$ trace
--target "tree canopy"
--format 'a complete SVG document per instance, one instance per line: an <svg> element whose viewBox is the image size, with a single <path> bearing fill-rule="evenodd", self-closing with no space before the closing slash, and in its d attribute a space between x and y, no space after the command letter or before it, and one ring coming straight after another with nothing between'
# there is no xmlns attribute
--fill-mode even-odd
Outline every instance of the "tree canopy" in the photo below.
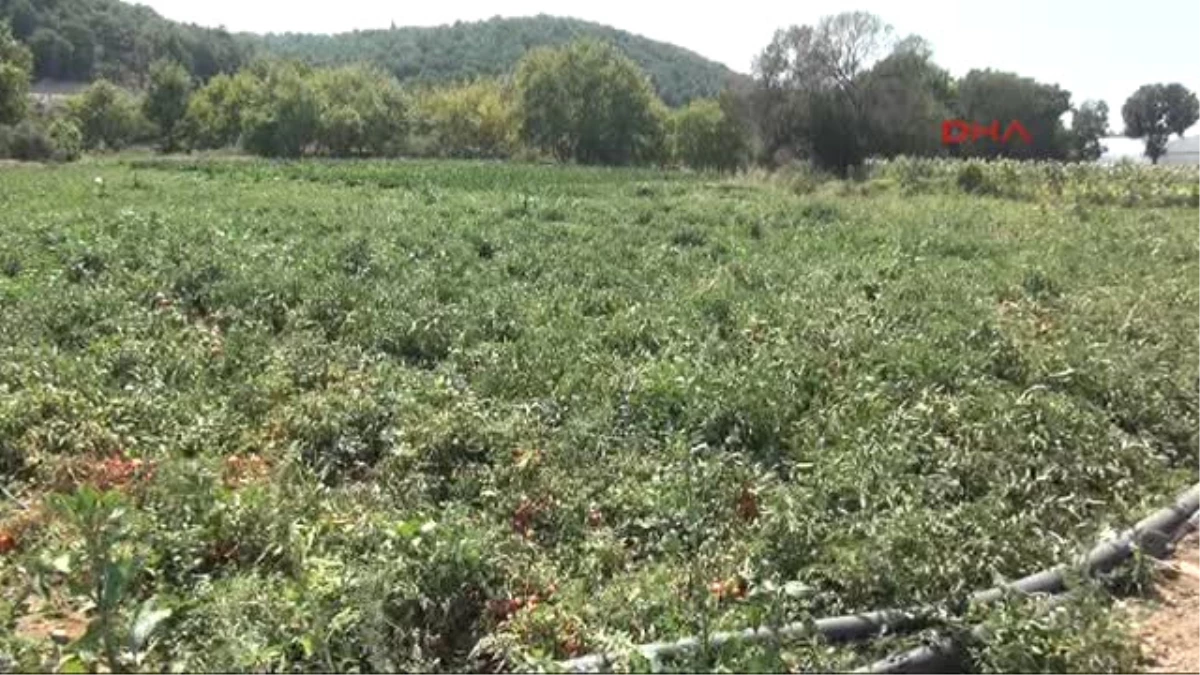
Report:
<svg viewBox="0 0 1200 675"><path fill-rule="evenodd" d="M573 160L583 163L620 164L649 160L660 154L665 143L665 112L640 68L611 45L591 40L581 40L566 47L533 49L519 64L515 77L521 120L521 137L532 146L545 150L561 160Z"/></svg>
<svg viewBox="0 0 1200 675"><path fill-rule="evenodd" d="M0 20L0 124L14 124L24 117L28 102L28 95L32 65L32 57L28 49L14 39L8 25Z"/></svg>
<svg viewBox="0 0 1200 675"><path fill-rule="evenodd" d="M1166 151L1167 141L1172 133L1181 135L1200 118L1200 107L1196 95L1178 83L1143 85L1129 97L1121 109L1127 137L1144 139L1146 156L1155 164Z"/></svg>
<svg viewBox="0 0 1200 675"><path fill-rule="evenodd" d="M82 81L103 78L126 84L144 84L149 76L151 63L163 59L179 63L195 78L205 80L221 72L233 72L246 61L250 45L222 29L211 29L167 20L148 7L112 0L0 0L0 21L10 20L15 36L30 47L34 55L34 77Z"/></svg>

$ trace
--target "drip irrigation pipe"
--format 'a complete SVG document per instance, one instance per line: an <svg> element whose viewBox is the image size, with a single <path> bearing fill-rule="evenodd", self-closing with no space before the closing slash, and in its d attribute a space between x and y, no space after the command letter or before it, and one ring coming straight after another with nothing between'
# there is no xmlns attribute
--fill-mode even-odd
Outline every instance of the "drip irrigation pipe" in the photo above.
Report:
<svg viewBox="0 0 1200 675"><path fill-rule="evenodd" d="M907 610L883 610L818 619L814 622L795 622L779 628L764 627L717 633L710 635L706 644L716 647L733 642L757 642L794 639L818 635L831 642L860 641L886 633L893 634L915 630L927 625L936 612L934 606ZM1152 555L1161 557L1167 551L1182 529L1194 520L1200 506L1200 483L1181 494L1175 503L1147 517L1114 539L1101 543L1091 550L1074 568L1087 575L1109 571L1130 556L1135 547L1141 547ZM1064 590L1069 566L1063 565L1024 577L1010 584L978 592L970 596L973 603L992 603L1011 591L1026 594L1056 594ZM873 664L862 672L908 672L912 669L924 671L944 662L953 652L953 645L942 639L934 643ZM699 637L689 637L672 642L651 643L636 647L635 651L653 663L662 658L697 650L704 644ZM561 662L561 670L569 672L593 672L621 658L622 653L610 652L589 655Z"/></svg>
<svg viewBox="0 0 1200 675"><path fill-rule="evenodd" d="M1168 553L1171 544L1188 531L1200 512L1200 484L1185 492L1172 506L1163 509L1144 519L1115 539L1096 546L1083 561L1083 573L1108 572L1131 555L1136 547L1141 547L1152 556L1161 557ZM931 643L876 662L858 671L869 673L892 673L937 672L947 668L953 668L960 653L957 645L947 638L938 638ZM1013 589L1028 593L1043 593L1056 594L1063 590L1065 568L1061 567L1024 578L1013 585ZM1001 597L995 590L974 596L978 600L990 601ZM986 637L982 626L977 626L971 633L978 638Z"/></svg>

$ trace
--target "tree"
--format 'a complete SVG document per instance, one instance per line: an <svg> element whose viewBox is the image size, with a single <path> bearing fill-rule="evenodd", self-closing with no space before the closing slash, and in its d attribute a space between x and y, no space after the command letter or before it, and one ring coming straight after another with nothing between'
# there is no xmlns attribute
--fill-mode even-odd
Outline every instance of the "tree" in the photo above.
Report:
<svg viewBox="0 0 1200 675"><path fill-rule="evenodd" d="M182 134L191 148L202 149L220 148L234 145L239 141L242 131L242 114L257 96L262 82L249 70L244 70L234 75L218 74L191 96L182 124Z"/></svg>
<svg viewBox="0 0 1200 675"><path fill-rule="evenodd" d="M8 7L12 33L18 40L27 40L37 27L37 15L28 0L14 0Z"/></svg>
<svg viewBox="0 0 1200 675"><path fill-rule="evenodd" d="M1070 110L1070 92L1014 73L989 70L971 70L959 82L957 88L957 105L959 117L969 122L986 126L998 121L1002 133L1013 121L1019 121L1033 139L1028 145L1013 137L1006 143L983 138L955 147L964 155L987 157L1008 157L1022 159L1065 159L1070 145L1069 135L1060 118Z"/></svg>
<svg viewBox="0 0 1200 675"><path fill-rule="evenodd" d="M1084 101L1074 113L1071 130L1071 144L1069 158L1078 161L1094 161L1103 155L1107 147L1100 144L1099 139L1110 134L1108 127L1108 105L1102 101Z"/></svg>
<svg viewBox="0 0 1200 675"><path fill-rule="evenodd" d="M317 70L313 75L313 85L320 99L321 121L318 137L322 145L335 156L358 154L384 155L397 150L407 131L408 103L397 81L384 71L370 66L357 65L332 69Z"/></svg>
<svg viewBox="0 0 1200 675"><path fill-rule="evenodd" d="M25 116L28 104L28 95L33 64L32 56L29 50L15 40L6 22L0 22L0 124L16 124Z"/></svg>
<svg viewBox="0 0 1200 675"><path fill-rule="evenodd" d="M139 107L132 96L109 81L102 79L96 81L83 92L68 101L68 111L82 135L84 149L103 147L114 150L121 149L138 138L146 121L141 116Z"/></svg>
<svg viewBox="0 0 1200 675"><path fill-rule="evenodd" d="M587 164L624 164L657 159L663 144L663 117L659 111L662 107L644 74L637 65L610 45L592 40L582 40L563 48L541 48L531 51L519 64L515 78L521 117L521 136L532 146L551 153L561 160L573 160Z"/></svg>
<svg viewBox="0 0 1200 675"><path fill-rule="evenodd" d="M868 143L867 154L884 157L937 155L944 151L937 131L943 120L952 117L955 89L951 75L932 61L932 51L927 42L916 36L909 36L897 44L892 53L877 63L860 78L864 102L864 120Z"/></svg>
<svg viewBox="0 0 1200 675"><path fill-rule="evenodd" d="M53 29L42 27L35 30L29 39L29 46L34 56L35 72L38 77L60 79L66 79L69 75L73 57L74 48L70 41Z"/></svg>
<svg viewBox="0 0 1200 675"><path fill-rule="evenodd" d="M782 149L796 155L810 157L816 164L845 175L850 167L861 163L866 154L865 136L867 100L863 75L891 43L891 28L876 16L865 12L848 12L821 19L816 27L800 26L777 31L773 39L755 61L757 87L755 113L765 150L772 156Z"/></svg>
<svg viewBox="0 0 1200 675"><path fill-rule="evenodd" d="M464 85L433 88L421 93L417 100L418 113L424 132L431 136L438 154L461 157L502 157L511 153L517 143L518 127L517 114L511 93L497 80L478 80Z"/></svg>
<svg viewBox="0 0 1200 675"><path fill-rule="evenodd" d="M1166 151L1166 143L1172 131L1168 123L1169 102L1165 86L1161 84L1151 84L1142 86L1129 97L1122 108L1122 115L1125 126L1124 135L1133 138L1143 138L1145 143L1145 154L1155 164Z"/></svg>
<svg viewBox="0 0 1200 675"><path fill-rule="evenodd" d="M171 152L179 146L178 128L187 111L192 85L191 79L186 70L178 63L164 60L154 63L150 70L150 81L143 104L143 112L146 118L158 126L161 139L160 146L163 152Z"/></svg>
<svg viewBox="0 0 1200 675"><path fill-rule="evenodd" d="M319 137L321 118L321 98L313 85L311 73L307 68L294 63L274 63L262 65L256 74L261 81L242 117L243 145L252 153L272 157L300 157Z"/></svg>
<svg viewBox="0 0 1200 675"><path fill-rule="evenodd" d="M675 113L671 121L670 143L672 156L678 161L688 166L701 169L734 170L743 164L747 147L745 136L734 119L726 115L718 102L710 100L695 100Z"/></svg>
<svg viewBox="0 0 1200 675"><path fill-rule="evenodd" d="M1195 94L1178 83L1173 83L1166 86L1164 92L1167 103L1166 123L1169 131L1178 135L1182 138L1186 130L1200 119L1200 102Z"/></svg>

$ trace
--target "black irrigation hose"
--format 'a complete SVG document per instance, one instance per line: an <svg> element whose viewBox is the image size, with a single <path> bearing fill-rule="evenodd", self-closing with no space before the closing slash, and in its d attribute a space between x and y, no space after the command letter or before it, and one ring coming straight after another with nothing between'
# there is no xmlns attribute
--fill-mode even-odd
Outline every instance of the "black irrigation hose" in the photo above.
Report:
<svg viewBox="0 0 1200 675"><path fill-rule="evenodd" d="M901 633L924 627L935 609L927 607L910 610L884 610L819 619L812 623L796 622L777 629L766 627L718 633L709 636L707 643L715 648L731 642L756 642L791 639L819 635L831 642L864 640L885 633ZM1085 574L1109 571L1131 554L1135 546L1141 546L1156 556L1163 553L1178 532L1200 508L1200 483L1179 496L1175 504L1144 519L1116 539L1099 544L1083 558L1078 568ZM972 602L985 603L1000 599L1007 592L1055 594L1063 590L1068 569L1066 565L1030 575L1008 585L975 593L971 598ZM878 662L863 672L910 672L910 668L929 671L933 665L943 665L953 654L953 645L945 640ZM690 637L675 641L640 645L635 650L650 661L699 649L703 644L700 638ZM564 672L587 672L597 670L621 657L621 653L599 653L572 659L559 664Z"/></svg>
<svg viewBox="0 0 1200 675"><path fill-rule="evenodd" d="M1180 496L1176 503L1157 512L1139 522L1116 539L1099 544L1082 561L1082 571L1086 574L1108 572L1129 557L1138 545L1156 557L1164 556L1173 540L1193 526L1196 515L1200 510L1200 485L1196 485ZM878 673L940 672L948 668L953 669L960 655L958 646L946 638L938 638L931 643L876 662L856 672ZM1025 577L1009 587L1028 594L1039 593L1057 594L1063 590L1065 566ZM974 595L976 601L990 601L998 599L1004 593L1000 588ZM983 626L978 626L971 632L975 637L984 638ZM1051 600L1065 599L1065 595Z"/></svg>

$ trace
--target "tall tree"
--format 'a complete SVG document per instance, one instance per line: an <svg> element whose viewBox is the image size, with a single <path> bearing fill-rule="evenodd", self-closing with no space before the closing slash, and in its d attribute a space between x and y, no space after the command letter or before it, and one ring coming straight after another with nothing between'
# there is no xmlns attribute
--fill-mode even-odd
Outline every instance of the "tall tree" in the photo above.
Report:
<svg viewBox="0 0 1200 675"><path fill-rule="evenodd" d="M773 154L780 150L810 158L818 164L844 174L848 168L861 162L867 151L863 129L867 99L861 76L891 44L891 28L876 16L863 12L848 12L821 19L816 27L802 26L779 30L755 62L757 126L767 152Z"/></svg>
<svg viewBox="0 0 1200 675"><path fill-rule="evenodd" d="M33 53L36 66L36 75L41 78L65 79L69 73L73 57L74 47L67 39L55 30L43 27L35 30L29 39L28 44Z"/></svg>
<svg viewBox="0 0 1200 675"><path fill-rule="evenodd" d="M33 64L32 54L25 46L16 41L7 23L0 20L0 124L15 124L25 116L28 104L28 95Z"/></svg>
<svg viewBox="0 0 1200 675"><path fill-rule="evenodd" d="M1179 83L1173 83L1166 86L1164 90L1167 105L1166 122L1169 131L1182 137L1187 129L1200 120L1200 102L1195 94Z"/></svg>
<svg viewBox="0 0 1200 675"><path fill-rule="evenodd" d="M152 65L149 76L149 84L143 104L143 110L145 117L158 126L161 140L160 147L164 153L177 149L179 140L178 127L186 113L192 89L191 79L184 67L176 62L161 60Z"/></svg>
<svg viewBox="0 0 1200 675"><path fill-rule="evenodd" d="M937 131L942 121L949 117L954 103L954 82L950 74L932 61L932 51L927 42L918 36L909 36L897 44L893 52L879 62L862 77L862 88L866 102L864 113L870 154L887 157L899 155L921 156L939 154L943 149Z"/></svg>
<svg viewBox="0 0 1200 675"><path fill-rule="evenodd" d="M957 85L958 113L966 121L987 126L997 122L1002 134L1015 120L1029 132L1032 141L1027 145L1014 135L1006 142L982 138L960 147L966 155L989 157L1010 157L1022 159L1063 159L1068 155L1069 135L1061 121L1062 116L1070 110L1070 92L1053 85L1045 84L1016 74L990 70L971 70Z"/></svg>
<svg viewBox="0 0 1200 675"><path fill-rule="evenodd" d="M664 111L642 70L613 46L593 40L583 40L562 48L541 48L530 53L519 65L515 79L520 108L522 137L531 145L552 153L561 160L570 159L583 163L620 164L654 160L665 144Z"/></svg>
<svg viewBox="0 0 1200 675"><path fill-rule="evenodd" d="M109 81L101 79L93 83L83 92L72 98L68 103L70 114L83 136L83 144L86 149L102 147L113 150L119 150L135 140L139 136L145 121L133 97Z"/></svg>
<svg viewBox="0 0 1200 675"><path fill-rule="evenodd" d="M1122 107L1122 114L1125 126L1124 132L1127 137L1144 139L1145 145L1144 153L1155 164L1166 151L1166 143L1172 131L1167 120L1170 104L1167 93L1167 87L1161 84L1151 84L1142 86L1132 94Z"/></svg>
<svg viewBox="0 0 1200 675"><path fill-rule="evenodd" d="M1108 127L1108 116L1109 112L1107 104L1102 101L1085 101L1075 110L1072 122L1071 133L1071 145L1069 157L1074 160L1081 161L1094 161L1103 155L1107 148L1100 143L1100 138L1110 135Z"/></svg>

